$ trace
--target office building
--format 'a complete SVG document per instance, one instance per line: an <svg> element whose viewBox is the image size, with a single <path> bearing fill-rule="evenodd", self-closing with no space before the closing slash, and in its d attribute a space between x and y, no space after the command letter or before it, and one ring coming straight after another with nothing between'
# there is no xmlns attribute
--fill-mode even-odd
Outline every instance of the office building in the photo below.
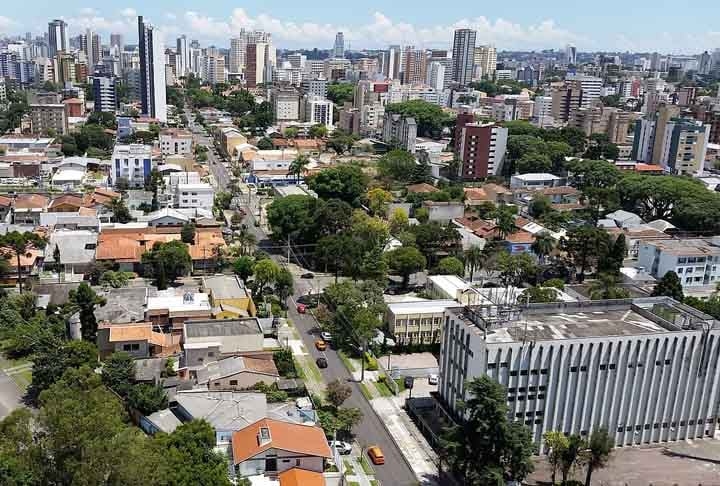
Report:
<svg viewBox="0 0 720 486"><path fill-rule="evenodd" d="M304 117L303 121L308 123L325 125L329 130L333 128L333 103L327 99L316 96L307 95L303 97L303 109Z"/></svg>
<svg viewBox="0 0 720 486"><path fill-rule="evenodd" d="M334 44L333 53L334 58L345 58L344 36L343 32L338 32L336 35Z"/></svg>
<svg viewBox="0 0 720 486"><path fill-rule="evenodd" d="M293 121L295 122L300 120L300 94L294 89L274 89L271 94L271 102L272 104L276 122L280 123L284 122Z"/></svg>
<svg viewBox="0 0 720 486"><path fill-rule="evenodd" d="M574 91L582 92L582 96L580 102L580 106L584 108L588 108L594 104L600 98L603 85L603 79L597 77L571 74L566 77L567 85Z"/></svg>
<svg viewBox="0 0 720 486"><path fill-rule="evenodd" d="M501 173L506 149L508 132L507 128L501 127L492 123L475 123L473 113L467 109L461 109L457 117L455 129L455 152L457 157L461 162L458 176L465 180L477 180Z"/></svg>
<svg viewBox="0 0 720 486"><path fill-rule="evenodd" d="M230 47L228 68L230 72L234 74L244 72L246 68L247 49L249 44L262 43L272 44L271 34L261 31L248 31L241 29L238 35L230 39Z"/></svg>
<svg viewBox="0 0 720 486"><path fill-rule="evenodd" d="M66 33L67 24L62 20L56 19L48 23L48 56L52 58L56 57L58 52L68 52L68 40Z"/></svg>
<svg viewBox="0 0 720 486"><path fill-rule="evenodd" d="M453 308L459 306L456 300L442 299L395 303L388 303L385 315L385 322L388 326L388 330L396 342L402 345L415 344L432 344L439 343L444 319L445 311L449 308Z"/></svg>
<svg viewBox="0 0 720 486"><path fill-rule="evenodd" d="M360 135L361 125L361 110L357 108L345 107L339 110L338 128L348 133Z"/></svg>
<svg viewBox="0 0 720 486"><path fill-rule="evenodd" d="M175 63L176 75L178 78L187 76L189 74L190 62L190 57L187 43L187 39L184 34L176 39Z"/></svg>
<svg viewBox="0 0 720 486"><path fill-rule="evenodd" d="M93 89L94 111L114 113L118 110L119 106L118 87L118 81L116 77L112 75L103 75L96 73L93 77Z"/></svg>
<svg viewBox="0 0 720 486"><path fill-rule="evenodd" d="M632 114L613 107L606 107L598 104L587 108L577 108L572 110L570 119L568 125L580 129L589 137L594 134L606 134L610 142L616 144L625 144Z"/></svg>
<svg viewBox="0 0 720 486"><path fill-rule="evenodd" d="M177 184L174 196L174 202L175 208L186 209L195 208L199 208L208 210L212 210L214 203L214 197L215 195L213 187L209 184L200 182L201 183L191 183L187 184L183 183Z"/></svg>
<svg viewBox="0 0 720 486"><path fill-rule="evenodd" d="M385 143L401 148L411 153L415 153L415 147L417 136L417 123L413 117L405 117L399 114L386 112L384 114L382 138Z"/></svg>
<svg viewBox="0 0 720 486"><path fill-rule="evenodd" d="M112 166L110 172L110 180L112 185L117 185L118 181L123 180L127 182L129 187L138 188L144 187L146 181L150 176L154 165L154 161L152 155L152 147L148 145L138 144L116 144L112 156Z"/></svg>
<svg viewBox="0 0 720 486"><path fill-rule="evenodd" d="M697 287L710 286L715 287L720 280L720 239L716 238L708 239L698 238L696 239L676 239L640 241L638 251L638 266L642 266L649 274L659 280L668 272L675 272L678 276L683 287Z"/></svg>
<svg viewBox="0 0 720 486"><path fill-rule="evenodd" d="M431 61L428 66L427 73L427 77L426 84L440 93L445 87L445 66L440 62L435 61Z"/></svg>
<svg viewBox="0 0 720 486"><path fill-rule="evenodd" d="M120 53L124 50L123 38L122 34L116 33L111 33L110 38L110 46L112 47L116 47Z"/></svg>
<svg viewBox="0 0 720 486"><path fill-rule="evenodd" d="M203 81L211 85L221 83L225 83L227 80L227 75L225 67L225 57L220 55L209 55L204 58L204 63L201 76Z"/></svg>
<svg viewBox="0 0 720 486"><path fill-rule="evenodd" d="M257 42L247 44L245 61L245 73L246 87L253 88L260 84L266 83L271 81L272 68L276 65L276 52L272 44L265 42Z"/></svg>
<svg viewBox="0 0 720 486"><path fill-rule="evenodd" d="M544 453L543 433L557 431L587 438L600 427L606 427L617 447L713 437L718 419L720 339L720 328L711 317L666 297L645 298L575 303L530 304L521 308L477 307L459 307L446 310L441 339L439 397L453 418L462 419L461 401L468 399L465 384L484 374L505 387L509 420L522 422L529 427L534 441Z"/></svg>
<svg viewBox="0 0 720 486"><path fill-rule="evenodd" d="M414 48L414 46L407 46L403 53L404 54L402 79L404 84L417 85L424 84L426 79L427 58L424 50Z"/></svg>
<svg viewBox="0 0 720 486"><path fill-rule="evenodd" d="M327 92L328 80L321 76L312 76L302 80L301 85L303 93L313 96L318 96L323 98L327 98Z"/></svg>
<svg viewBox="0 0 720 486"><path fill-rule="evenodd" d="M497 52L494 46L487 45L483 46L475 47L474 57L475 73L475 77L479 79L485 79L483 78L491 79L494 77L497 67Z"/></svg>
<svg viewBox="0 0 720 486"><path fill-rule="evenodd" d="M469 29L457 29L454 33L452 56L453 66L453 80L462 86L464 86L471 82L473 74L473 70L475 54L475 45L477 32Z"/></svg>
<svg viewBox="0 0 720 486"><path fill-rule="evenodd" d="M54 103L50 104L29 104L30 112L31 128L33 134L46 134L65 135L68 131L68 120L65 105L61 103Z"/></svg>
<svg viewBox="0 0 720 486"><path fill-rule="evenodd" d="M565 51L565 64L569 66L571 65L573 66L577 64L577 47L571 44L567 44Z"/></svg>
<svg viewBox="0 0 720 486"><path fill-rule="evenodd" d="M655 142L661 142L658 157L653 152L653 160L664 168L666 172L679 175L702 176L704 169L704 163L707 151L710 127L692 119L673 119L667 123L662 139L660 139L656 129Z"/></svg>
<svg viewBox="0 0 720 486"><path fill-rule="evenodd" d="M150 25L145 23L142 16L138 16L138 28L140 59L140 95L143 114L156 119L164 123L167 119L165 63L164 49L157 30Z"/></svg>
<svg viewBox="0 0 720 486"><path fill-rule="evenodd" d="M87 29L85 34L81 35L81 50L85 53L88 67L90 72L94 71L95 67L101 60L102 49L101 40L99 34Z"/></svg>
<svg viewBox="0 0 720 486"><path fill-rule="evenodd" d="M390 46L388 50L383 52L381 55L380 71L385 77L392 80L396 80L400 79L400 75L402 64L402 51L400 46L394 45L395 46Z"/></svg>
<svg viewBox="0 0 720 486"><path fill-rule="evenodd" d="M541 128L549 128L555 125L552 111L553 101L552 96L536 96L534 100L532 123Z"/></svg>
<svg viewBox="0 0 720 486"><path fill-rule="evenodd" d="M551 87L552 109L552 116L556 123L565 123L569 121L572 112L583 106L583 92L581 88L576 85L561 84Z"/></svg>

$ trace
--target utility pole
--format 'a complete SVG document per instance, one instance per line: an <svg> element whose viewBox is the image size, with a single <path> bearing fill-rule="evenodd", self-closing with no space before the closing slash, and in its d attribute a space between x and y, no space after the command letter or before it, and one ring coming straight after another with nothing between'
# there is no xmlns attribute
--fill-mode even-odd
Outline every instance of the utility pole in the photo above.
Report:
<svg viewBox="0 0 720 486"><path fill-rule="evenodd" d="M290 262L290 238L288 235L287 242L287 264L291 263Z"/></svg>

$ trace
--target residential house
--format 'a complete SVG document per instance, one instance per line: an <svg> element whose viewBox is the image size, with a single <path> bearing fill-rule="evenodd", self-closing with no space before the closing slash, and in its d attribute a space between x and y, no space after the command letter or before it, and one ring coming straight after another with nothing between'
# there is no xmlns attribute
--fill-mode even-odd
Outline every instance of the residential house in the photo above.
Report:
<svg viewBox="0 0 720 486"><path fill-rule="evenodd" d="M437 192L440 190L433 185L426 183L417 183L419 184L414 184L406 186L406 190L408 193L419 194L427 194Z"/></svg>
<svg viewBox="0 0 720 486"><path fill-rule="evenodd" d="M115 352L125 352L136 358L148 358L162 356L168 356L180 353L181 349L180 343L181 337L167 332L163 332L161 327L148 322L121 324L102 323L98 325L97 344L100 356L105 357Z"/></svg>
<svg viewBox="0 0 720 486"><path fill-rule="evenodd" d="M147 416L140 416L139 426L143 431L150 435L153 435L159 432L170 434L179 426L183 424L170 409L164 409L155 412Z"/></svg>
<svg viewBox="0 0 720 486"><path fill-rule="evenodd" d="M564 182L562 178L553 174L545 173L530 173L528 174L512 175L510 185L511 189L520 188L532 188L553 187L563 185Z"/></svg>
<svg viewBox="0 0 720 486"><path fill-rule="evenodd" d="M261 382L269 386L279 381L279 374L273 359L266 359L234 356L222 359L217 361L206 363L203 367L191 372L191 376L194 374L198 384L207 386L210 391L237 391L250 389L256 384Z"/></svg>
<svg viewBox="0 0 720 486"><path fill-rule="evenodd" d="M47 207L47 212L61 212L74 213L79 211L83 206L83 198L73 194L65 194L52 199Z"/></svg>
<svg viewBox="0 0 720 486"><path fill-rule="evenodd" d="M264 335L261 326L256 318L246 318L244 319L203 320L187 320L184 324L184 341L183 345L185 352L184 358L186 367L202 367L205 363L216 361L224 356L233 356L255 354L262 351Z"/></svg>
<svg viewBox="0 0 720 486"><path fill-rule="evenodd" d="M158 291L156 295L148 297L146 308L146 319L154 324L170 330L175 334L182 334L184 322L190 319L209 319L211 315L211 308L208 295L204 293L188 291L181 288L177 289L170 289Z"/></svg>
<svg viewBox="0 0 720 486"><path fill-rule="evenodd" d="M315 471L310 471L302 468L294 467L295 468L288 469L278 474L279 486L325 486L326 482L323 473Z"/></svg>
<svg viewBox="0 0 720 486"><path fill-rule="evenodd" d="M429 201L423 201L423 207L428 210L429 218L430 221L437 221L442 223L446 223L454 219L463 217L465 209L465 206L463 202L451 202Z"/></svg>
<svg viewBox="0 0 720 486"><path fill-rule="evenodd" d="M15 198L13 206L13 213L12 222L15 224L23 224L36 226L40 226L40 214L46 211L49 203L49 197L39 194L18 194Z"/></svg>
<svg viewBox="0 0 720 486"><path fill-rule="evenodd" d="M676 273L685 289L696 287L706 287L714 289L720 280L720 238L705 238L667 239L658 240L640 241L638 252L638 267L642 268L655 278L660 279L668 272L672 271Z"/></svg>
<svg viewBox="0 0 720 486"><path fill-rule="evenodd" d="M0 221L5 222L8 216L11 212L13 207L13 199L6 196L0 195Z"/></svg>
<svg viewBox="0 0 720 486"><path fill-rule="evenodd" d="M256 316L256 309L250 293L246 288L239 276L217 275L203 278L203 288L210 296L213 309L213 317L216 319L223 319Z"/></svg>
<svg viewBox="0 0 720 486"><path fill-rule="evenodd" d="M479 305L491 303L481 295L480 291L463 279L454 275L433 275L427 277L426 287L426 291L432 299L454 300L464 305Z"/></svg>
<svg viewBox="0 0 720 486"><path fill-rule="evenodd" d="M232 448L233 464L238 475L242 477L263 474L272 478L289 469L296 468L322 473L326 462L332 455L324 431L318 426L296 424L270 419L262 419L232 434Z"/></svg>
<svg viewBox="0 0 720 486"><path fill-rule="evenodd" d="M172 226L181 226L191 221L191 218L176 209L168 207L149 213L138 218L138 221L147 222L149 227Z"/></svg>
<svg viewBox="0 0 720 486"><path fill-rule="evenodd" d="M44 262L45 268L57 269L59 263L62 267L61 274L84 274L89 272L94 266L98 235L97 231L83 230L74 230L56 229L50 233L49 241L46 246ZM55 262L55 249L57 248L59 252L59 262Z"/></svg>
<svg viewBox="0 0 720 486"><path fill-rule="evenodd" d="M128 288L109 289L103 290L99 295L105 299L105 305L101 306L96 306L94 313L98 323L124 324L128 323L145 322L145 316L146 304L149 296L154 294L157 290L153 287L126 287Z"/></svg>

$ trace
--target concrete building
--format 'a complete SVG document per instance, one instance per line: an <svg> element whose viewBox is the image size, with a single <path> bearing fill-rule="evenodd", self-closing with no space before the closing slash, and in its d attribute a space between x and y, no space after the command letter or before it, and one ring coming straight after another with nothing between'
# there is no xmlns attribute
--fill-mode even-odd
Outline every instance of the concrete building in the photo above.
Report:
<svg viewBox="0 0 720 486"><path fill-rule="evenodd" d="M470 29L457 29L454 33L453 47L452 51L453 73L453 80L462 86L468 85L473 77L473 70L475 54L475 45L477 32Z"/></svg>
<svg viewBox="0 0 720 486"><path fill-rule="evenodd" d="M344 36L343 32L338 32L335 37L333 52L333 58L345 58Z"/></svg>
<svg viewBox="0 0 720 486"><path fill-rule="evenodd" d="M203 81L212 85L227 82L227 74L225 64L225 57L220 55L215 56L205 56L201 76Z"/></svg>
<svg viewBox="0 0 720 486"><path fill-rule="evenodd" d="M212 209L214 205L214 197L215 193L213 188L210 184L204 183L196 183L186 184L182 183L177 185L175 196L175 208L191 208Z"/></svg>
<svg viewBox="0 0 720 486"><path fill-rule="evenodd" d="M605 107L599 104L586 108L579 107L571 111L571 117L569 121L569 126L581 129L588 137L595 133L608 135L610 142L616 144L625 144L632 113L612 107Z"/></svg>
<svg viewBox="0 0 720 486"><path fill-rule="evenodd" d="M385 323L397 343L404 345L412 343L421 343L428 344L440 342L440 336L445 310L458 305L457 301L449 299L443 300L426 300L396 303L388 303L385 315Z"/></svg>
<svg viewBox="0 0 720 486"><path fill-rule="evenodd" d="M256 317L243 319L201 320L184 321L184 333L185 365L191 367L201 367L206 362L216 361L221 355L234 356L261 351L263 347L263 331Z"/></svg>
<svg viewBox="0 0 720 486"><path fill-rule="evenodd" d="M138 16L138 30L140 61L140 95L143 114L156 119L164 123L167 119L166 90L164 46L157 30L152 26L144 22L143 17Z"/></svg>
<svg viewBox="0 0 720 486"><path fill-rule="evenodd" d="M32 133L37 134L49 134L51 130L57 135L65 135L68 131L68 120L65 105L61 103L55 103L53 104L30 104L30 116Z"/></svg>
<svg viewBox="0 0 720 486"><path fill-rule="evenodd" d="M276 121L280 123L288 121L300 121L300 94L294 89L278 89L273 90L271 94L271 100Z"/></svg>
<svg viewBox="0 0 720 486"><path fill-rule="evenodd" d="M112 75L99 75L97 72L92 78L93 87L94 111L114 113L119 109L118 86L117 78Z"/></svg>
<svg viewBox="0 0 720 486"><path fill-rule="evenodd" d="M320 124L324 125L329 129L333 129L333 103L326 99L315 96L306 96L303 97L303 110L304 116L303 121L314 124Z"/></svg>
<svg viewBox="0 0 720 486"><path fill-rule="evenodd" d="M443 63L436 61L431 61L428 66L426 84L437 91L442 91L445 87L445 67Z"/></svg>
<svg viewBox="0 0 720 486"><path fill-rule="evenodd" d="M551 187L558 187L564 185L564 180L556 175L547 173L531 173L527 174L514 175L511 177L510 188L515 189L519 188L526 189L535 189Z"/></svg>
<svg viewBox="0 0 720 486"><path fill-rule="evenodd" d="M268 42L257 41L257 42L248 43L246 47L245 66L245 73L246 87L253 88L260 84L270 82L272 78L272 69L276 64L276 52L272 44Z"/></svg>
<svg viewBox="0 0 720 486"><path fill-rule="evenodd" d="M463 416L458 402L467 399L466 382L485 374L507 390L508 419L522 422L530 428L534 442L542 447L544 432L555 430L587 438L598 427L606 427L618 447L713 437L717 425L719 397L718 364L720 357L720 327L711 317L664 296L622 300L528 305L521 308L477 307L460 307L446 310L441 344L439 396L451 415L459 419Z"/></svg>
<svg viewBox="0 0 720 486"><path fill-rule="evenodd" d="M492 123L475 123L472 112L463 108L457 116L455 131L456 135L455 148L456 155L461 162L458 176L465 180L472 180L483 179L491 175L495 175L501 172L506 150L508 129Z"/></svg>
<svg viewBox="0 0 720 486"><path fill-rule="evenodd" d="M474 56L475 72L477 78L481 79L486 77L490 79L494 77L497 67L497 54L495 46L485 45L483 46L479 46L475 48Z"/></svg>
<svg viewBox="0 0 720 486"><path fill-rule="evenodd" d="M112 167L110 171L110 180L112 185L116 185L119 180L126 180L130 187L140 188L144 186L146 179L150 176L154 163L151 146L139 144L116 144L112 156Z"/></svg>
<svg viewBox="0 0 720 486"><path fill-rule="evenodd" d="M67 25L65 21L59 19L55 19L48 23L48 56L52 58L56 57L58 52L68 52L68 39L66 32Z"/></svg>
<svg viewBox="0 0 720 486"><path fill-rule="evenodd" d="M710 286L715 287L720 280L720 241L716 238L710 239L672 239L652 241L640 241L638 252L638 266L643 268L651 275L657 279L662 278L667 272L672 271L678 275L684 287L695 287Z"/></svg>
<svg viewBox="0 0 720 486"><path fill-rule="evenodd" d="M161 151L163 155L190 155L193 151L193 140L192 133L186 130L169 128L161 131L159 138Z"/></svg>
<svg viewBox="0 0 720 486"><path fill-rule="evenodd" d="M427 66L427 58L424 50L415 48L414 46L407 46L403 52L402 75L403 84L418 85L424 84L427 76L426 74Z"/></svg>
<svg viewBox="0 0 720 486"><path fill-rule="evenodd" d="M580 106L584 108L588 108L593 105L594 102L600 98L603 85L603 79L598 77L579 75L568 75L566 78L568 85L575 91L579 91L583 92Z"/></svg>
<svg viewBox="0 0 720 486"><path fill-rule="evenodd" d="M554 120L552 110L553 100L552 96L536 96L534 100L532 122L535 125L541 128L548 128L554 126Z"/></svg>
<svg viewBox="0 0 720 486"><path fill-rule="evenodd" d="M314 96L318 96L322 98L327 98L327 91L328 81L323 77L318 75L303 79L301 83L301 87L304 94Z"/></svg>
<svg viewBox="0 0 720 486"><path fill-rule="evenodd" d="M551 86L552 108L552 116L556 123L564 123L568 122L572 111L583 106L584 102L582 89L575 86L570 86L565 84Z"/></svg>
<svg viewBox="0 0 720 486"><path fill-rule="evenodd" d="M382 138L385 143L396 145L411 153L415 153L415 146L417 135L417 125L415 119L411 117L404 117L400 114L390 113L386 112L384 116Z"/></svg>

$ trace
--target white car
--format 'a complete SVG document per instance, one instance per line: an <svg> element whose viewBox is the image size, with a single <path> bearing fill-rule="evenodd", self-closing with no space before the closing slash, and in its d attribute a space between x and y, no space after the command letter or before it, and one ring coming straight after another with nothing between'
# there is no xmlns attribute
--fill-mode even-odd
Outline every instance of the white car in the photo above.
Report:
<svg viewBox="0 0 720 486"><path fill-rule="evenodd" d="M349 455L352 451L352 447L349 443L341 441L330 441L328 445L332 448L336 448L341 455Z"/></svg>
<svg viewBox="0 0 720 486"><path fill-rule="evenodd" d="M428 384L431 385L437 385L438 383L438 375L436 374L430 374L428 377Z"/></svg>
<svg viewBox="0 0 720 486"><path fill-rule="evenodd" d="M320 333L321 338L325 341L327 342L331 342L332 340L332 335L328 332L324 331Z"/></svg>

